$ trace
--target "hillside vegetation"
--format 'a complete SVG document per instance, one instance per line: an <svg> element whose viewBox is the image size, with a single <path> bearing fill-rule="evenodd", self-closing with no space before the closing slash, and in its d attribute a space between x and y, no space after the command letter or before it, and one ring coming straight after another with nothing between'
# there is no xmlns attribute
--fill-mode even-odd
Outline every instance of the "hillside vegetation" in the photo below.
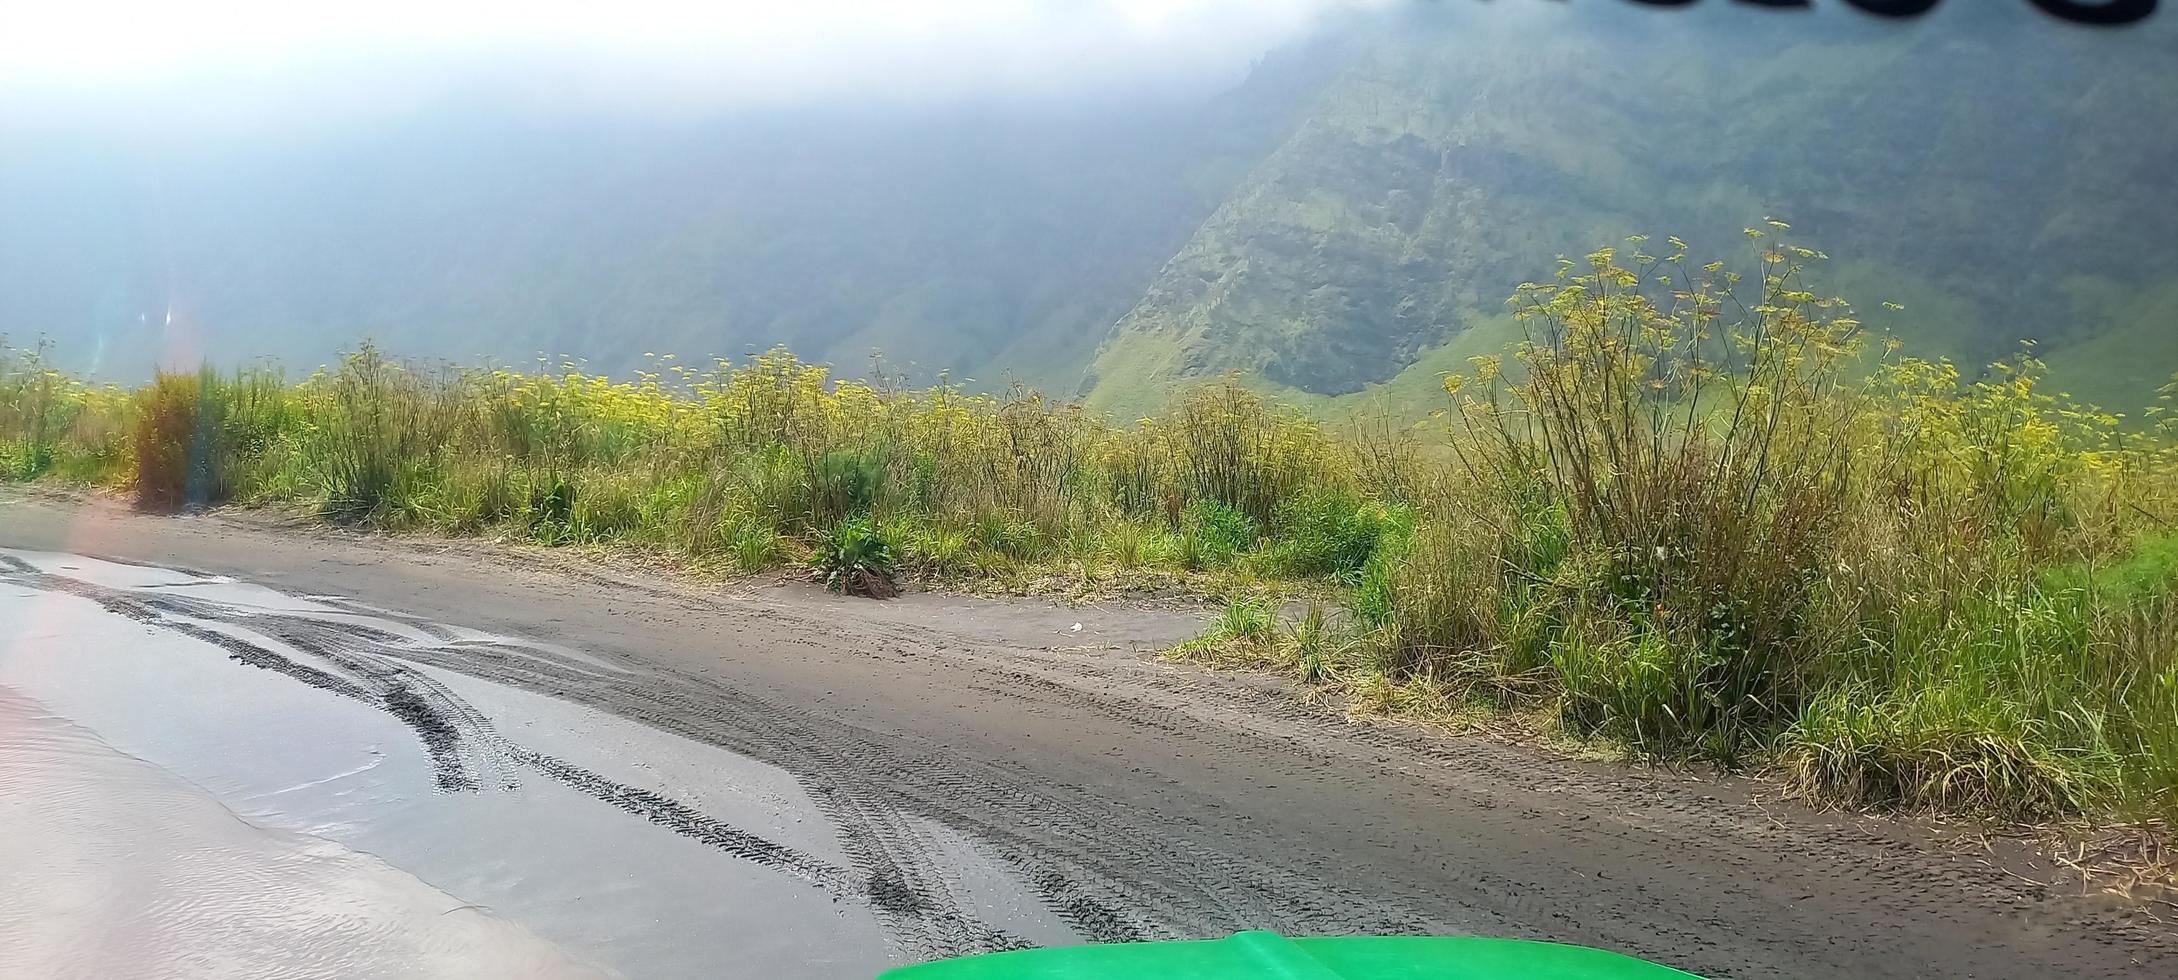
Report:
<svg viewBox="0 0 2178 980"><path fill-rule="evenodd" d="M2178 193L2161 162L2178 156L2171 128L2137 124L2178 98L2178 50L2163 37L2075 35L1985 9L1963 12L1940 29L1900 31L1804 17L1725 22L1593 8L1534 11L1531 17L1409 17L1406 30L1351 34L1331 57L1340 67L1311 97L1298 125L1248 173L1161 270L1101 347L1084 390L1091 405L1128 415L1156 407L1172 383L1240 370L1251 382L1329 396L1358 394L1393 377L1501 316L1501 287L1557 256L1661 226L1714 242L1760 213L1789 216L1803 241L1856 261L1830 276L1858 296L1896 299L1915 311L1904 338L1919 350L1980 365L2033 338L2049 351L2061 384L2089 386L2112 408L2137 412L2177 364L2158 338L2178 332L2171 309L2125 301L2178 286L2169 263L2178 210L2135 206ZM2109 376L2092 349L2075 361L2061 352L2114 334L2103 347L2135 351L2148 371Z"/></svg>
<svg viewBox="0 0 2178 980"><path fill-rule="evenodd" d="M1690 259L1676 239L1599 250L1517 290L1511 358L1482 355L1439 381L1438 420L1422 428L1381 420L1333 430L1227 380L1186 390L1155 415L1126 424L1018 387L998 395L840 379L783 351L691 368L664 357L633 380L614 381L571 364L525 372L404 365L367 346L294 385L269 370L164 374L134 390L88 385L50 368L41 349L0 354L0 470L10 479L64 478L125 490L151 510L231 501L294 502L334 521L641 549L749 572L813 561L836 587L868 587L894 570L973 586L1085 589L1173 585L1228 597L1217 628L1184 652L1219 662L1275 667L1377 711L1438 713L1479 708L1543 714L1568 731L1656 753L1774 766L1802 790L1828 799L2029 817L2178 814L2178 425L2158 412L2134 429L2047 393L2039 361L2021 353L1978 380L1950 364L1868 347L1869 323L1808 280L1819 255L1757 228L1743 273ZM1342 609L1280 623L1270 598L1293 590L1341 597Z"/></svg>

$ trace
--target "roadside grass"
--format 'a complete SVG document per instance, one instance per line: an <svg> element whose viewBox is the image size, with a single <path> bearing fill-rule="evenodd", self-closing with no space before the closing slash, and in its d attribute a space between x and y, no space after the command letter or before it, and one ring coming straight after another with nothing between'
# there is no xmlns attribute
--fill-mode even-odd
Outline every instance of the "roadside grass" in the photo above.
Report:
<svg viewBox="0 0 2178 980"><path fill-rule="evenodd" d="M2045 393L2032 350L1979 374L1870 347L1860 314L1806 282L1819 253L1776 242L1763 228L1742 274L1643 243L1595 252L1513 297L1516 348L1442 379L1442 408L1430 419L1322 423L1226 379L1179 392L1166 411L1122 425L1018 387L995 395L838 379L782 350L693 368L666 356L626 380L548 362L525 371L404 364L368 346L293 385L266 369L161 375L135 392L87 385L49 368L46 349L0 349L0 479L70 479L132 492L147 510L239 501L299 504L329 521L635 551L744 574L810 564L842 584L884 568L961 589L1086 595L1147 590L1223 598L1211 629L1174 653L1203 663L1282 673L1357 712L1486 724L1495 717L1634 753L1768 768L1822 801L2026 818L2178 816L2178 423L2159 413L2126 421Z"/></svg>
<svg viewBox="0 0 2178 980"><path fill-rule="evenodd" d="M1448 467L1412 480L1416 525L1392 536L1348 579L1347 617L1304 615L1269 636L1234 630L1231 615L1174 654L1207 663L1288 673L1354 712L1381 712L1466 725L1479 713L1528 718L1538 732L1599 740L1651 756L1711 759L1769 769L1817 800L2033 820L2088 815L2153 820L2178 812L2178 565L2172 425L2160 412L2134 424L2045 393L2031 350L1973 379L1950 365L1864 350L1862 323L1845 303L1817 294L1802 281L1814 254L1758 240L1759 296L1729 299L1736 283L1714 266L1688 270L1679 255L1619 257L1606 249L1514 298L1528 335L1509 358L1477 357L1471 375L1446 377Z"/></svg>

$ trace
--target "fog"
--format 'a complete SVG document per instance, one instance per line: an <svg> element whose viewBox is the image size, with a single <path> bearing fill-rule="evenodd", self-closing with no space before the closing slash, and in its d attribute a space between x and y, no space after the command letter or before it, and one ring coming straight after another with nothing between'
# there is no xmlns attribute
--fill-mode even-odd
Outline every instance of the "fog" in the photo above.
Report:
<svg viewBox="0 0 2178 980"><path fill-rule="evenodd" d="M1537 22L1608 19L1631 23L1640 7L1620 0L924 0L919 2L720 0L628 0L607 4L562 0L392 0L364 5L295 4L281 0L80 0L68 3L26 3L0 9L0 121L22 134L50 127L160 132L216 138L370 123L452 103L493 106L496 112L585 113L662 118L845 104L878 108L978 102L1196 95L1235 85L1258 59L1340 17L1384 9L1429 10L1437 20L1466 15L1488 31L1534 28ZM1788 13L1714 0L1654 20L1869 21L1835 0ZM2033 18L2026 0L1944 4L1929 21L2001 13L2007 19Z"/></svg>
<svg viewBox="0 0 2178 980"><path fill-rule="evenodd" d="M340 7L266 0L162 5L93 0L72 4L26 4L0 16L0 111L18 122L161 123L178 128L341 123L457 98L487 96L523 107L665 115L836 102L923 103L970 98L1030 99L1230 85L1263 53L1344 11L1387 5L1387 0L936 0L915 3L632 0L607 4L553 0L400 0Z"/></svg>

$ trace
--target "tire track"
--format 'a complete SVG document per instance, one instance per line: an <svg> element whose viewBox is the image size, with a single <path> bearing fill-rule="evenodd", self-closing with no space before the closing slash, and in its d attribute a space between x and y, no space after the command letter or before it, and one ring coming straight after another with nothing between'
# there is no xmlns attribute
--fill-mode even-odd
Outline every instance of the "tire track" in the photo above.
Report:
<svg viewBox="0 0 2178 980"><path fill-rule="evenodd" d="M83 598L144 625L171 631L216 646L232 659L383 710L411 729L433 764L435 785L444 792L478 791L478 774L494 755L646 821L755 865L788 875L841 899L867 904L896 944L918 959L1024 947L1026 942L959 909L957 879L933 864L915 832L877 802L824 785L813 796L835 821L852 859L850 870L735 827L662 793L632 786L498 735L487 718L406 661L449 669L490 681L523 675L516 657L452 656L389 631L295 614L239 609L199 598L148 596L41 571L11 556L0 555L0 582ZM544 667L548 675L579 683L599 679L587 666L570 663L533 648L523 648L519 658ZM295 661L272 648L191 620L234 626L340 667L346 677ZM564 697L558 685L530 683L524 688Z"/></svg>
<svg viewBox="0 0 2178 980"><path fill-rule="evenodd" d="M901 738L872 733L746 694L704 679L661 673L645 683L588 684L586 676L546 671L481 671L452 657L426 655L425 662L490 681L554 694L801 774L853 841L856 826L879 825L871 836L882 848L902 839L893 810L915 813L984 840L1084 936L1100 941L1209 935L1270 921L1295 932L1351 932L1358 921L1384 932L1445 931L1448 924L1418 911L1428 899L1395 904L1279 870L1264 869L1246 858L1164 837L1154 829L1154 818L1123 803L1032 791L1010 774L965 766L936 752L906 752Z"/></svg>
<svg viewBox="0 0 2178 980"><path fill-rule="evenodd" d="M419 644L385 655L587 705L783 767L800 777L828 818L846 825L868 802L969 836L1086 935L1115 938L1211 935L1238 924L1289 930L1478 932L1611 946L1717 977L2121 977L2172 975L2178 956L2168 925L2087 903L1954 853L1919 821L1812 813L1746 783L1563 759L1544 749L1347 720L1278 684L1118 655L1061 650L1018 619L1050 610L1008 599L930 612L941 600L845 609L797 590L762 589L728 598L680 582L648 587L472 542L463 546L250 528L250 514L197 525L25 503L9 537L54 552L106 546L171 567L174 559L344 593L504 634L533 635L625 669L623 676L483 645ZM1036 743L978 745L984 734ZM1249 876L1215 882L1229 865Z"/></svg>

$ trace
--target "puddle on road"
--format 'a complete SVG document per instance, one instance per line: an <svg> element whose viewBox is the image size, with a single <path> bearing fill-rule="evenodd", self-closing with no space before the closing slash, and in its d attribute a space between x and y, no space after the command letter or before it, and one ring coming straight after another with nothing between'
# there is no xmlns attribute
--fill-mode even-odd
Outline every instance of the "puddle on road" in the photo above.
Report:
<svg viewBox="0 0 2178 980"><path fill-rule="evenodd" d="M334 597L297 598L249 584L73 556L0 550L0 691L11 711L47 718L43 727L0 722L0 764L10 806L47 813L0 849L0 877L27 884L0 905L21 927L0 928L0 974L13 957L93 956L104 932L71 941L54 926L87 900L92 912L72 920L120 929L122 953L224 971L222 921L255 919L267 900L255 883L273 874L293 898L262 920L267 933L300 925L351 938L332 954L293 944L294 955L324 960L336 975L482 975L477 957L516 975L546 975L582 960L631 976L868 977L887 965L986 946L1070 941L1074 935L1005 870L981 859L972 843L935 824L912 831L960 887L944 909L888 902L886 872L862 867L828 815L794 774L597 709L462 673L463 658L497 658L575 677L624 676L625 668L575 652L370 612ZM228 863L262 870L191 878L196 915L126 902L144 875L232 850ZM446 929L411 929L415 920L459 907ZM61 742L114 764L62 762ZM173 831L125 815L158 807ZM904 938L901 917L942 924ZM198 794L190 807L161 803L187 791ZM459 939L458 929L482 930L492 941ZM6 936L61 937L42 947ZM239 971L301 975L301 968Z"/></svg>
<svg viewBox="0 0 2178 980"><path fill-rule="evenodd" d="M38 571L63 576L106 588L129 590L192 589L218 594L227 601L245 608L276 609L310 612L333 612L334 607L312 600L242 583L227 576L208 576L154 566L122 563L63 553L0 548L0 554Z"/></svg>
<svg viewBox="0 0 2178 980"><path fill-rule="evenodd" d="M144 761L127 755L27 698L0 691L0 768L7 792L0 794L0 864L8 890L0 899L0 975L28 977L159 977L209 975L320 978L375 976L467 978L577 978L603 975L514 923L455 898L371 856L321 838L246 824L204 790Z"/></svg>

